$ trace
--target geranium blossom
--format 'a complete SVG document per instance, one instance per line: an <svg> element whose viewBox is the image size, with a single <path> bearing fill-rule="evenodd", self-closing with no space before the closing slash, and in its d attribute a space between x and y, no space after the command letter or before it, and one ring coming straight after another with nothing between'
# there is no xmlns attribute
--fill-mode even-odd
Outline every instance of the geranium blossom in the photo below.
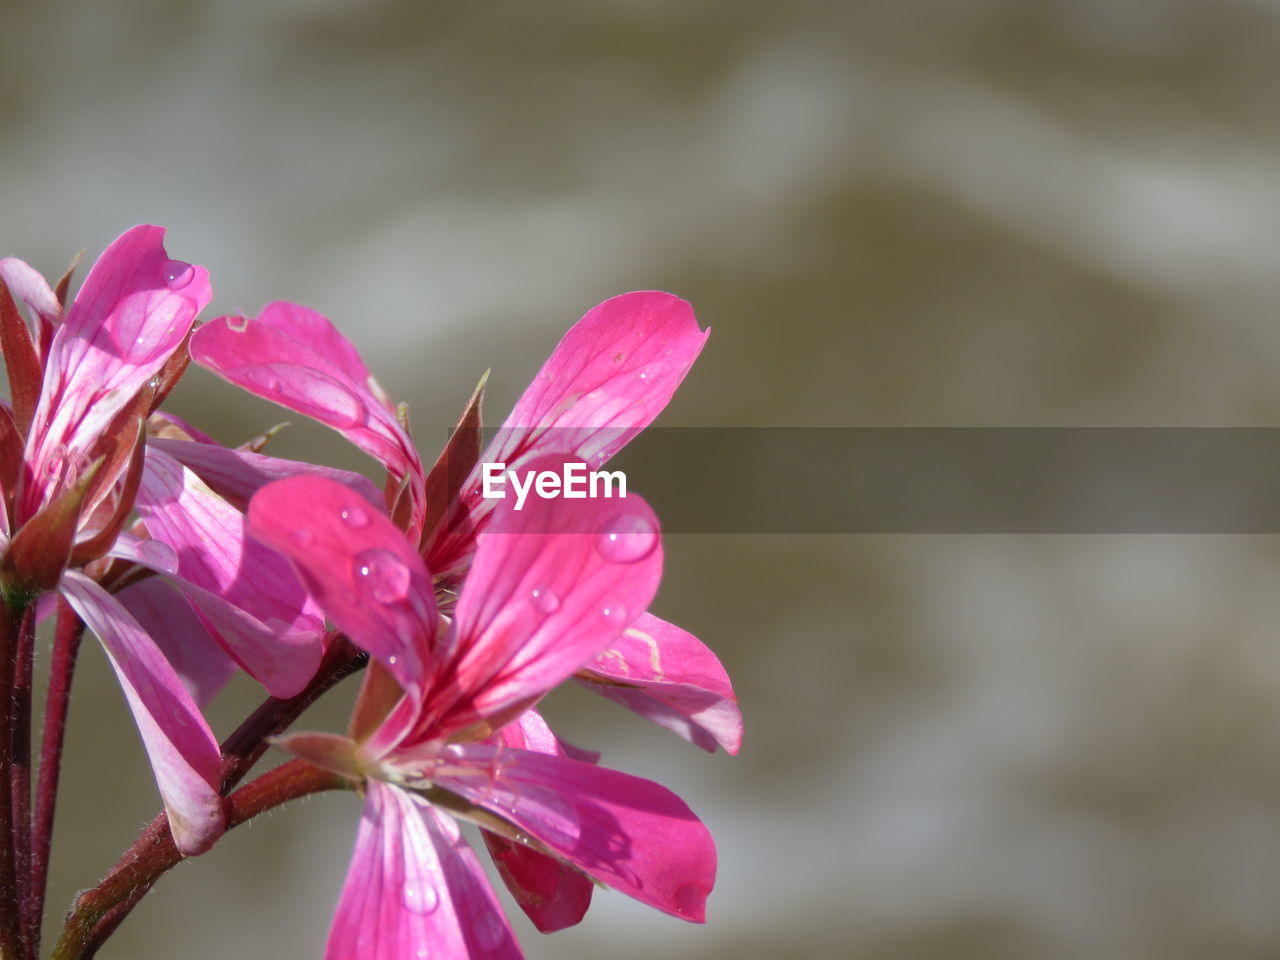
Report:
<svg viewBox="0 0 1280 960"><path fill-rule="evenodd" d="M0 306L0 325L13 405L0 406L4 507L0 512L0 570L6 595L11 599L58 589L101 641L124 690L152 763L178 845L192 854L206 848L222 831L223 817L217 790L219 764L217 743L191 697L156 644L121 602L84 571L86 565L107 556L169 568L173 558L122 532L143 470L144 422L153 404L171 385L185 358L171 366L197 314L211 299L206 270L167 256L161 227L139 225L112 242L93 267L64 318L57 296L30 266L11 258L0 262L0 278L34 313L34 333L22 320L6 291Z"/></svg>
<svg viewBox="0 0 1280 960"><path fill-rule="evenodd" d="M659 785L573 758L529 707L617 640L648 605L661 575L661 553L656 520L643 500L607 501L544 501L520 513L500 502L486 524L450 622L438 613L432 577L413 542L396 525L341 486L321 478L297 478L268 485L250 502L250 532L290 558L329 617L373 658L349 737L297 733L282 742L297 755L357 781L365 792L365 807L351 866L331 932L327 957L396 960L419 957L519 957L519 950L472 850L462 841L451 813L485 826L504 877L540 928L553 929L579 919L591 891L583 873L675 916L700 923L714 878L716 853L709 833L683 802Z"/></svg>
<svg viewBox="0 0 1280 960"><path fill-rule="evenodd" d="M302 306L281 302L269 304L257 318L223 317L206 324L192 337L192 358L242 388L328 425L383 464L387 471L386 497L390 512L416 544L444 597L457 589L472 560L478 537L487 527L496 501L481 498L479 462L503 462L512 470L551 453L599 467L659 415L700 353L710 331L700 330L688 302L664 292L634 292L611 298L593 308L566 334L482 454L480 441L479 390L467 407L457 429L432 468L427 471L409 431L407 412L394 406L353 347L326 318ZM735 754L741 744L742 721L728 676L713 653L694 636L649 614L577 675L580 682L710 751L718 745Z"/></svg>

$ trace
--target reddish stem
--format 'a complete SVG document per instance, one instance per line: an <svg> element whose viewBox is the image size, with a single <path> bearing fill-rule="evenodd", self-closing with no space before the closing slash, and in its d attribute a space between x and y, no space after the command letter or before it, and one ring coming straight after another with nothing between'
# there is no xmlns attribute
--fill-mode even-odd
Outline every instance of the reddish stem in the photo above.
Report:
<svg viewBox="0 0 1280 960"><path fill-rule="evenodd" d="M3 727L0 731L0 800L0 956L8 960L18 960L27 956L21 934L14 857L14 821L9 781L13 758L12 709L0 711ZM27 597L7 598L0 605L0 704L11 704L13 695L15 660L20 644L19 637L22 622L31 603Z"/></svg>
<svg viewBox="0 0 1280 960"><path fill-rule="evenodd" d="M54 639L42 733L40 761L37 775L31 865L31 881L26 907L29 936L34 951L38 951L46 895L57 794L69 707L71 686L84 625L65 601L59 598L56 631Z"/></svg>
<svg viewBox="0 0 1280 960"><path fill-rule="evenodd" d="M63 933L52 955L52 960L87 960L96 951L94 927L115 906L129 899L138 889L149 889L157 879L183 859L174 843L165 818L162 813L97 886L79 895L68 916ZM349 787L342 777L294 759L264 774L225 799L225 808L228 830L291 800L322 791Z"/></svg>
<svg viewBox="0 0 1280 960"><path fill-rule="evenodd" d="M33 930L31 914L31 852L32 830L31 803L31 744L34 643L34 604L29 604L19 621L14 657L9 724L11 735L11 763L9 769L9 786L11 801L11 828L19 927L27 957L35 957L37 948L32 936Z"/></svg>
<svg viewBox="0 0 1280 960"><path fill-rule="evenodd" d="M366 659L340 634L329 636L325 655L315 676L306 689L294 697L283 700L268 697L222 744L221 793L227 795L266 751L268 739L284 731L317 699L339 682L364 666ZM86 935L79 957L85 960L91 957L118 927L161 875L157 874L150 881L138 884L131 892L97 918L91 932ZM162 812L151 821L130 850L126 852L113 870L118 870L137 850L146 848L169 838L168 820Z"/></svg>

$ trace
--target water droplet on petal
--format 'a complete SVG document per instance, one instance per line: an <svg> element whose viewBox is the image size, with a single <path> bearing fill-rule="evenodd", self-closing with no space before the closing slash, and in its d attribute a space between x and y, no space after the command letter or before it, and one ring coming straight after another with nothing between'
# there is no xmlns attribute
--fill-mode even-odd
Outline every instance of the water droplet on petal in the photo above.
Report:
<svg viewBox="0 0 1280 960"><path fill-rule="evenodd" d="M698 917L702 915L708 891L698 884L689 883L683 885L676 890L673 897L676 912L683 917Z"/></svg>
<svg viewBox="0 0 1280 960"><path fill-rule="evenodd" d="M389 655L387 659L389 665L396 665L398 661L397 655Z"/></svg>
<svg viewBox="0 0 1280 960"><path fill-rule="evenodd" d="M393 603L403 600L408 595L411 576L409 568L390 551L382 548L370 548L355 555L352 562L357 587L367 592L371 598L380 603Z"/></svg>
<svg viewBox="0 0 1280 960"><path fill-rule="evenodd" d="M350 527L354 529L359 529L368 525L370 521L367 512L360 507L354 505L343 509L340 514L341 519Z"/></svg>
<svg viewBox="0 0 1280 960"><path fill-rule="evenodd" d="M414 913L423 914L429 914L435 910L439 902L438 894L430 882L420 879L407 879L402 890L402 901L405 907Z"/></svg>
<svg viewBox="0 0 1280 960"><path fill-rule="evenodd" d="M194 277L195 271L189 263L177 260L170 260L165 263L161 270L162 279L171 290L179 290L188 285Z"/></svg>
<svg viewBox="0 0 1280 960"><path fill-rule="evenodd" d="M627 612L626 608L620 605L615 604L602 609L602 616L607 620L614 623L625 623L627 619Z"/></svg>
<svg viewBox="0 0 1280 960"><path fill-rule="evenodd" d="M543 586L532 591L531 595L534 606L540 611L546 614L556 613L560 606L560 597L553 591Z"/></svg>
<svg viewBox="0 0 1280 960"><path fill-rule="evenodd" d="M304 548L314 545L315 541L315 535L310 529L300 528L292 531L291 536L295 543Z"/></svg>
<svg viewBox="0 0 1280 960"><path fill-rule="evenodd" d="M654 552L659 542L659 535L652 521L646 516L639 514L623 514L614 517L599 528L596 545L598 551L605 560L612 563L634 563L644 559Z"/></svg>
<svg viewBox="0 0 1280 960"><path fill-rule="evenodd" d="M226 326L228 330L239 333L246 331L249 323L249 318L243 315L239 316L226 316Z"/></svg>

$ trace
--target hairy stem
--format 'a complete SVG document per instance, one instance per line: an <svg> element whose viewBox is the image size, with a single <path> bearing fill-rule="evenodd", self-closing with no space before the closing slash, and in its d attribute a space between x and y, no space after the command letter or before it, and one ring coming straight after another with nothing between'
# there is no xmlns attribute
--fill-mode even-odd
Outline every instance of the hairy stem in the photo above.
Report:
<svg viewBox="0 0 1280 960"><path fill-rule="evenodd" d="M38 948L32 937L31 901L31 852L32 830L31 801L31 758L32 696L34 660L35 604L28 604L19 620L13 659L13 671L10 704L11 763L9 769L9 788L11 800L11 824L14 868L19 930L26 956L34 958Z"/></svg>
<svg viewBox="0 0 1280 960"><path fill-rule="evenodd" d="M283 732L317 699L343 679L362 668L367 661L365 657L340 634L329 636L325 655L314 678L300 694L288 699L267 698L221 745L221 793L226 796L266 752L268 739ZM92 929L84 937L80 953L69 955L88 960L118 927L161 875L157 873L150 880L139 884L124 897L96 917ZM167 818L163 812L155 817L113 870L117 871L140 849L145 849L162 842L171 842Z"/></svg>
<svg viewBox="0 0 1280 960"><path fill-rule="evenodd" d="M157 879L183 859L174 842L162 813L98 885L78 896L68 916L63 933L52 955L52 960L84 960L97 951L94 930L97 923L116 906L128 900L140 889L149 889ZM350 784L341 777L294 759L262 775L226 798L225 805L228 830L260 814L295 799L322 791L347 788Z"/></svg>
<svg viewBox="0 0 1280 960"><path fill-rule="evenodd" d="M58 786L70 700L70 692L84 625L66 602L60 598L58 602L57 623L53 647L41 742L41 751L36 783L35 812L31 856L31 880L24 911L33 952L38 952L46 893Z"/></svg>
<svg viewBox="0 0 1280 960"><path fill-rule="evenodd" d="M10 777L13 764L13 713L11 705L8 709L0 709L0 778L0 850L0 957L4 960L26 960L26 948L21 936L19 906L14 857L14 823ZM0 606L0 704L13 704L15 660L20 643L18 636L32 598L19 595L5 597Z"/></svg>

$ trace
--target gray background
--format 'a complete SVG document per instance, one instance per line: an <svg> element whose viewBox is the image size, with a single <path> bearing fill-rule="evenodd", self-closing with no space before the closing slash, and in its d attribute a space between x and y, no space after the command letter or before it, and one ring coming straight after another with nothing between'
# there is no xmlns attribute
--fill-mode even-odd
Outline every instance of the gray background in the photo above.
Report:
<svg viewBox="0 0 1280 960"><path fill-rule="evenodd" d="M0 247L55 275L81 246L92 254L135 221L167 224L171 253L211 269L216 311L257 310L267 298L297 299L327 313L354 339L393 396L409 401L425 448L442 438L481 371L491 366L489 417L500 419L566 327L600 298L632 288L664 288L687 296L714 331L700 363L662 420L673 426L1280 426L1280 179L1275 112L1280 6L1271 0L1001 0L462 2L83 2L5 5L0 44ZM1280 652L1276 538L1211 536L686 536L671 537L658 612L693 629L724 656L747 712L747 743L740 758L708 757L583 692L557 699L552 715L612 764L670 784L709 822L721 847L721 874L705 928L690 926L604 893L582 927L547 939L516 923L530 957L1155 958L1263 958L1280 952ZM318 957L354 834L358 802L326 795L231 834L213 853L167 877L102 955L107 958ZM157 806L153 784L99 650L87 645L76 700L50 913L105 869ZM195 372L176 399L180 410L232 443L284 418ZM322 432L299 425L276 449L352 466L364 462ZM212 712L224 733L258 695L242 682ZM339 729L353 689L343 687L307 725Z"/></svg>

